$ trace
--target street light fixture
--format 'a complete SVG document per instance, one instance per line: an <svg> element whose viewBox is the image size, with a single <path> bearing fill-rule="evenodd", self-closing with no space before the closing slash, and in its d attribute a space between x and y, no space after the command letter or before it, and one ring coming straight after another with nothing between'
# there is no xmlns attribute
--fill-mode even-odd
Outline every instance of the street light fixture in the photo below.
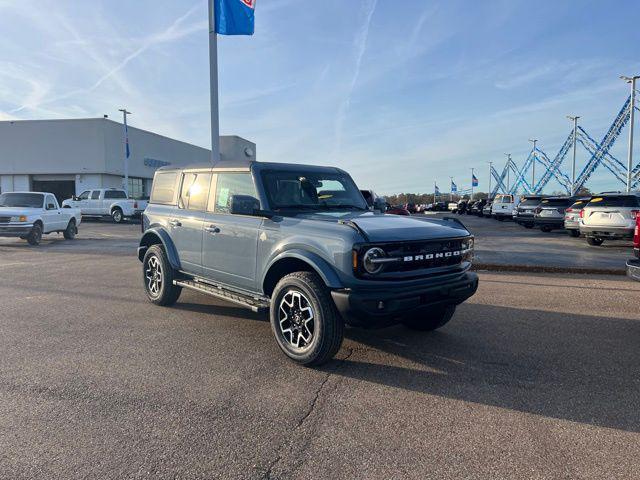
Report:
<svg viewBox="0 0 640 480"><path fill-rule="evenodd" d="M631 191L633 160L633 143L634 125L634 121L636 82L640 77L640 74L635 76L620 76L620 78L631 85L630 110L630 119L629 117L630 126L628 148L628 159L627 184L626 189L627 193Z"/></svg>

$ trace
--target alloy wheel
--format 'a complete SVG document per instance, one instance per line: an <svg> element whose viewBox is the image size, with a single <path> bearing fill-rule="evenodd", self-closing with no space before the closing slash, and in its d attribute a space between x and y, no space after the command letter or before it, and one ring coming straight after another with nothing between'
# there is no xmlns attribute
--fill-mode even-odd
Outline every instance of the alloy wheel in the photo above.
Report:
<svg viewBox="0 0 640 480"><path fill-rule="evenodd" d="M160 293L162 286L163 276L162 267L158 257L154 255L148 258L147 267L145 271L145 277L147 281L147 287L149 292L153 297L157 297Z"/></svg>
<svg viewBox="0 0 640 480"><path fill-rule="evenodd" d="M299 350L303 350L309 347L312 343L315 329L314 323L315 317L313 309L309 300L303 293L297 290L288 290L282 297L278 310L279 314L278 317L281 335L288 344L295 349Z"/></svg>

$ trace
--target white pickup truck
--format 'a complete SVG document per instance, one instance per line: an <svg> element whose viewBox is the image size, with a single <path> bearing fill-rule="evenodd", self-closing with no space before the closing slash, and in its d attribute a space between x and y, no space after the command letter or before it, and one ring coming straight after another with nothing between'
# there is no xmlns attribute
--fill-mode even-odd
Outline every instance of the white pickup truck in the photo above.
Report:
<svg viewBox="0 0 640 480"><path fill-rule="evenodd" d="M0 237L16 237L26 240L32 245L38 245L42 239L42 235L56 232L63 233L65 239L73 239L77 233L81 220L80 209L72 208L61 209L54 195L50 193L36 192L12 192L0 194Z"/></svg>
<svg viewBox="0 0 640 480"><path fill-rule="evenodd" d="M62 204L63 208L72 207L79 208L83 216L94 217L111 217L115 223L121 223L124 219L134 217L139 217L146 207L148 201L128 199L126 191L119 189L110 188L108 189L102 189L86 190L79 195L72 198L64 200Z"/></svg>

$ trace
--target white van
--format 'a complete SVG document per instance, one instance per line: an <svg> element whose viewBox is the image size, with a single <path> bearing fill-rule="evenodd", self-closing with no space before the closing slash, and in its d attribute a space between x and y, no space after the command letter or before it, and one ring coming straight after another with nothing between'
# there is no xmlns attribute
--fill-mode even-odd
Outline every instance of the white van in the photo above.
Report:
<svg viewBox="0 0 640 480"><path fill-rule="evenodd" d="M514 211L518 206L520 202L520 198L510 194L497 194L493 201L491 215L498 220L502 221L506 218L511 219Z"/></svg>

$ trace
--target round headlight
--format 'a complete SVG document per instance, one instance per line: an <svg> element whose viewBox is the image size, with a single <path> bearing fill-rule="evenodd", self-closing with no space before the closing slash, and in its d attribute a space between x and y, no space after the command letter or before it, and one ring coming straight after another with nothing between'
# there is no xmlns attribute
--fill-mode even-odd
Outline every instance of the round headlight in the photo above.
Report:
<svg viewBox="0 0 640 480"><path fill-rule="evenodd" d="M380 248L374 247L366 251L363 257L363 266L366 272L370 274L376 274L380 272L383 268L383 264L374 262L374 260L386 257L385 251Z"/></svg>

